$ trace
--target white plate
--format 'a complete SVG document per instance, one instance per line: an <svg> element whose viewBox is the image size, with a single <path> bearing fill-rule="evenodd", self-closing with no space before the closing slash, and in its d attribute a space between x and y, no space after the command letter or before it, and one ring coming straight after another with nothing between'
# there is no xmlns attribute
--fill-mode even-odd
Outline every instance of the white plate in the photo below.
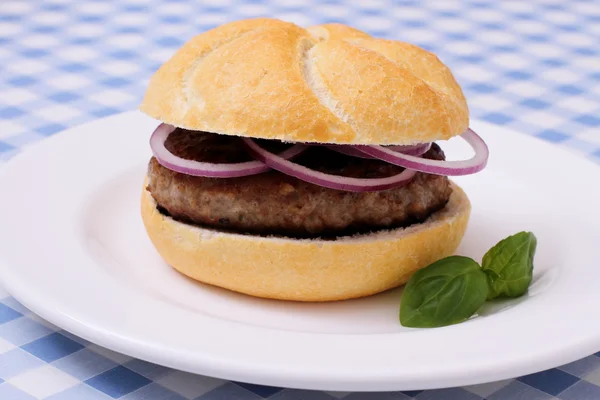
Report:
<svg viewBox="0 0 600 400"><path fill-rule="evenodd" d="M480 315L464 323L440 329L420 330L403 328L398 323L399 289L365 299L325 304L304 304L257 299L196 283L179 275L161 261L146 235L140 218L139 199L146 165L150 155L147 138L157 123L133 111L77 127L48 139L21 154L0 169L0 273L6 288L29 308L55 324L102 346L159 364L221 378L288 387L336 390L379 390L420 389L472 384L517 376L560 365L588 355L600 349L598 246L600 242L600 199L598 166L549 144L484 123L472 124L488 142L491 152L488 168L479 174L457 179L471 197L473 209L470 225L458 253L480 259L485 251L503 237L521 230L532 230L538 237L534 282L527 297L487 306ZM445 147L454 158L469 154L459 140L451 140Z"/></svg>

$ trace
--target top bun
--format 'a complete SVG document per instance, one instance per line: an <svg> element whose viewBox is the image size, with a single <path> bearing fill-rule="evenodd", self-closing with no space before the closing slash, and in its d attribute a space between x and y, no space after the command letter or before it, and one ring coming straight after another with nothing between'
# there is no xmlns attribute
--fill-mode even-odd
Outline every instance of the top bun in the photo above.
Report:
<svg viewBox="0 0 600 400"><path fill-rule="evenodd" d="M365 33L341 24L326 24L305 29L294 24L274 19L261 18L231 22L194 37L175 53L152 77L140 109L151 117L182 128L232 135L297 142L316 142L320 143L401 145L448 139L465 131L468 126L468 108L462 91L449 69L432 53L408 43L374 38Z"/></svg>

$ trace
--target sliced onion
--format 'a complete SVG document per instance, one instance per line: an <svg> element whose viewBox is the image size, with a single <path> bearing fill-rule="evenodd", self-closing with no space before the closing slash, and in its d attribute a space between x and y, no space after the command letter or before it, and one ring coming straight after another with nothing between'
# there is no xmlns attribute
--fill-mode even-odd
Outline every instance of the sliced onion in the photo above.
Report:
<svg viewBox="0 0 600 400"><path fill-rule="evenodd" d="M270 170L268 166L259 161L253 161L238 163L210 163L184 159L173 154L165 147L165 143L168 137L176 128L171 125L161 123L153 133L150 139L150 145L153 153L159 163L165 167L176 172L189 175L196 176L220 178L227 178L247 176L266 172ZM298 155L305 151L309 147L304 145L295 145L278 154L282 159L289 159Z"/></svg>
<svg viewBox="0 0 600 400"><path fill-rule="evenodd" d="M475 152L474 156L468 160L454 161L444 161L425 159L397 152L381 146L354 146L364 153L392 164L418 171L431 174L440 175L455 176L472 174L483 170L486 166L489 155L489 150L482 138L469 128L460 136L472 146Z"/></svg>
<svg viewBox="0 0 600 400"><path fill-rule="evenodd" d="M348 145L327 145L326 147L330 149L339 153L354 157L366 159L372 159L375 158L371 156L366 154L361 151L354 148L354 146Z"/></svg>
<svg viewBox="0 0 600 400"><path fill-rule="evenodd" d="M328 188L347 191L360 192L376 191L394 188L406 184L412 179L416 172L412 170L406 169L401 173L390 177L373 179L363 179L346 177L328 174L317 171L311 169L287 160L280 156L272 153L259 146L254 140L247 138L242 138L250 154L270 167L283 173L313 184Z"/></svg>
<svg viewBox="0 0 600 400"><path fill-rule="evenodd" d="M419 156L424 154L430 150L432 143L424 143L422 144L413 145L405 146L386 146L385 148L393 150L393 151L408 155Z"/></svg>
<svg viewBox="0 0 600 400"><path fill-rule="evenodd" d="M395 145L389 146L384 147L388 149L405 154L419 156L427 152L431 147L431 143L423 143L423 144L403 146ZM351 145L327 145L328 148L337 152L347 155L359 158L368 159L374 159L375 157L369 155Z"/></svg>

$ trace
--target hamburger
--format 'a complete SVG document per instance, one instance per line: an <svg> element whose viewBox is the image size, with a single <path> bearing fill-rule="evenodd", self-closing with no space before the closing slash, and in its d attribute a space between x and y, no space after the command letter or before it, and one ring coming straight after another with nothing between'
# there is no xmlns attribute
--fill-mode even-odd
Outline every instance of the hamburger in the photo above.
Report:
<svg viewBox="0 0 600 400"><path fill-rule="evenodd" d="M377 38L342 24L329 24L305 28L281 20L261 18L231 22L189 39L152 77L139 109L160 122L150 139L152 152L142 190L141 214L148 235L161 257L176 270L200 282L259 297L301 301L332 301L368 296L406 283L415 271L455 252L467 227L471 207L466 193L447 176L471 174L484 169L488 154L486 144L470 128L466 99L449 69L435 55L412 44ZM476 150L473 159L449 162L436 142L457 136L464 138Z"/></svg>

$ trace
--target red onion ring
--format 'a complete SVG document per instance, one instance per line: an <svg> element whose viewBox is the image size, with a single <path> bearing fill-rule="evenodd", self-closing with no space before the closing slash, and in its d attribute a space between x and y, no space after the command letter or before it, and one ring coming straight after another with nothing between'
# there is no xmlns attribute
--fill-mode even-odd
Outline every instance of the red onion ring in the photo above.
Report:
<svg viewBox="0 0 600 400"><path fill-rule="evenodd" d="M227 178L247 176L268 172L271 168L259 161L253 161L238 163L208 163L185 159L177 156L172 153L165 147L165 143L168 137L176 128L171 125L161 123L153 133L150 139L150 145L153 153L159 163L165 167L176 172L189 175L196 176L219 178ZM308 146L299 144L293 146L278 154L278 156L285 160L297 156L306 150Z"/></svg>
<svg viewBox="0 0 600 400"><path fill-rule="evenodd" d="M468 160L454 161L442 161L426 159L421 158L410 155L399 153L381 146L355 146L355 148L369 155L389 163L421 172L438 175L455 176L472 174L483 170L486 166L489 155L489 150L482 138L469 128L460 136L471 145L475 152L474 156Z"/></svg>
<svg viewBox="0 0 600 400"><path fill-rule="evenodd" d="M402 146L388 146L384 147L403 154L416 156L420 156L424 154L430 150L432 143L424 143L422 144Z"/></svg>
<svg viewBox="0 0 600 400"><path fill-rule="evenodd" d="M278 155L272 153L259 146L255 141L249 138L243 138L243 141L251 155L272 168L286 174L316 185L333 189L356 192L361 192L376 191L394 188L408 183L414 176L416 172L412 170L406 169L401 173L390 177L374 179L366 179L352 178L328 174L313 170L285 159Z"/></svg>
<svg viewBox="0 0 600 400"><path fill-rule="evenodd" d="M365 159L373 159L373 157L364 153L361 151L354 148L354 146L348 145L326 145L327 148L336 152L350 156Z"/></svg>
<svg viewBox="0 0 600 400"><path fill-rule="evenodd" d="M386 149L390 149L396 152L409 155L419 156L427 152L431 147L431 143L422 143L424 144L402 146L396 145L389 146L385 146ZM334 151L347 155L359 158L368 159L374 159L375 157L366 154L362 151L360 149L356 149L355 146L349 145L327 145L328 148Z"/></svg>

